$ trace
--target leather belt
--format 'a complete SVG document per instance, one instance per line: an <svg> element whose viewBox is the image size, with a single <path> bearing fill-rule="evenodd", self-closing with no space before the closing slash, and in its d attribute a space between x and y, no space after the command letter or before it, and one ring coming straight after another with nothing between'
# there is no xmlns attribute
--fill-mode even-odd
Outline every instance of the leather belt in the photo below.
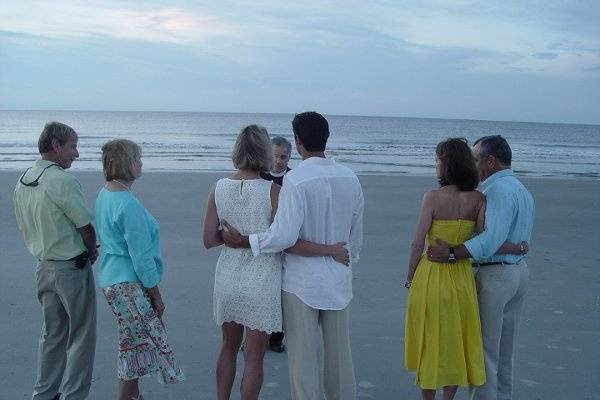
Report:
<svg viewBox="0 0 600 400"><path fill-rule="evenodd" d="M66 260L56 260L52 259L42 260L40 261L60 262L64 262L75 261L85 255L87 255L87 251L84 252L76 256Z"/></svg>
<svg viewBox="0 0 600 400"><path fill-rule="evenodd" d="M481 267L499 265L515 265L515 263L501 262L485 262L483 263L473 263L473 266L477 267Z"/></svg>
<svg viewBox="0 0 600 400"><path fill-rule="evenodd" d="M45 261L56 262L73 262L75 267L79 269L82 269L89 265L89 255L87 251L85 251L77 256L72 258L68 260L47 260Z"/></svg>

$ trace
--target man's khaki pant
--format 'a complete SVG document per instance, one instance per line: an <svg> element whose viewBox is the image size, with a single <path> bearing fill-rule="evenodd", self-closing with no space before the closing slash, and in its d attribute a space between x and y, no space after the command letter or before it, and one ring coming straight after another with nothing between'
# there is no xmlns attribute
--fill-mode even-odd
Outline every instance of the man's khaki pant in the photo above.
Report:
<svg viewBox="0 0 600 400"><path fill-rule="evenodd" d="M90 390L96 343L96 302L93 272L90 264L82 269L75 268L73 261L39 261L36 273L38 299L42 307L43 321L39 344L37 377L32 400L53 400L58 392L62 392L61 400L84 400Z"/></svg>
<svg viewBox="0 0 600 400"><path fill-rule="evenodd" d="M327 400L354 400L356 396L355 378L350 346L349 333L349 312L348 308L341 310L322 310L314 309L308 306L294 294L283 291L282 296L284 330L286 334L292 400L323 400L323 392L320 383L318 355L318 332L320 326L323 342L323 379L325 396Z"/></svg>
<svg viewBox="0 0 600 400"><path fill-rule="evenodd" d="M475 268L475 279L477 288L484 350L484 359L486 375L486 382L481 386L471 388L471 400L512 400L514 352L518 330L519 319L528 283L529 272L525 260L513 265L507 265L487 266Z"/></svg>

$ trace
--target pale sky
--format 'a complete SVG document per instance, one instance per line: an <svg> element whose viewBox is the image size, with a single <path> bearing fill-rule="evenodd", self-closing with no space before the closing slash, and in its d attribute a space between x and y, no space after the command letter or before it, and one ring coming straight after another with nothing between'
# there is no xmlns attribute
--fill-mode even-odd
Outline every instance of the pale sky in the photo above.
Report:
<svg viewBox="0 0 600 400"><path fill-rule="evenodd" d="M600 123L600 3L592 0L496 1L310 1L112 1L32 1L4 2L0 10L0 109L135 110L166 111L280 112L293 113L310 109L330 114L453 118L553 122Z"/></svg>

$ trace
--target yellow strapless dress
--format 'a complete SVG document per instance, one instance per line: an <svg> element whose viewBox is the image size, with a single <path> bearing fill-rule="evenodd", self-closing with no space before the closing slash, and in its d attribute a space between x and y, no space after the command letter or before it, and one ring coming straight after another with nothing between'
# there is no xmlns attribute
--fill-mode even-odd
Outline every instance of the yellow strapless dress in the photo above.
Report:
<svg viewBox="0 0 600 400"><path fill-rule="evenodd" d="M408 296L405 323L405 368L416 372L416 384L425 389L435 389L450 385L482 385L485 381L485 374L482 341L476 288L471 264L469 260L460 260L453 264L430 262L426 256L422 256L417 267ZM475 230L475 222L466 220L434 220L428 234L428 243L433 243L436 237L453 246L457 246L470 238Z"/></svg>

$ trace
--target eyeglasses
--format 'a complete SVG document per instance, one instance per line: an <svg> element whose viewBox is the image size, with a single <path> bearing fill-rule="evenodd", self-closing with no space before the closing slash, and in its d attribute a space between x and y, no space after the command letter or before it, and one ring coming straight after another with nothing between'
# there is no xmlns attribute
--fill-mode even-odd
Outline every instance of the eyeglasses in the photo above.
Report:
<svg viewBox="0 0 600 400"><path fill-rule="evenodd" d="M27 183L24 182L23 179L26 174L31 168L28 168L21 176L19 180L22 185L29 187L37 187L39 184L39 180L46 170L51 167L55 166L59 166L58 164L54 163L53 163L44 168L42 171L34 181Z"/></svg>

